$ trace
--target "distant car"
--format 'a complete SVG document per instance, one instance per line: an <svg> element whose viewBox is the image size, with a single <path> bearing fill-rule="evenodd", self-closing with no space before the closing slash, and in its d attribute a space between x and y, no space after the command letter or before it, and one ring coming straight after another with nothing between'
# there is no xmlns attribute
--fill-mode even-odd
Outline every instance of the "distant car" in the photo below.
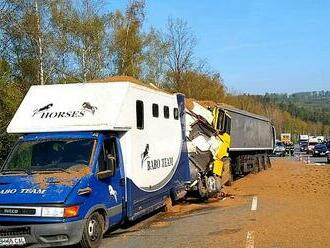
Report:
<svg viewBox="0 0 330 248"><path fill-rule="evenodd" d="M315 142L309 142L308 145L307 153L312 154L313 154L314 150L314 147L319 143Z"/></svg>
<svg viewBox="0 0 330 248"><path fill-rule="evenodd" d="M307 141L304 141L300 142L299 146L300 144L300 152L307 152L308 148L308 142Z"/></svg>
<svg viewBox="0 0 330 248"><path fill-rule="evenodd" d="M283 156L283 158L286 154L286 149L285 145L282 142L278 141L275 144L274 155L277 156Z"/></svg>
<svg viewBox="0 0 330 248"><path fill-rule="evenodd" d="M318 144L316 145L315 146L313 152L313 156L327 156L327 155L329 152L326 145L324 144Z"/></svg>
<svg viewBox="0 0 330 248"><path fill-rule="evenodd" d="M327 141L326 144L328 151L330 151L330 141Z"/></svg>

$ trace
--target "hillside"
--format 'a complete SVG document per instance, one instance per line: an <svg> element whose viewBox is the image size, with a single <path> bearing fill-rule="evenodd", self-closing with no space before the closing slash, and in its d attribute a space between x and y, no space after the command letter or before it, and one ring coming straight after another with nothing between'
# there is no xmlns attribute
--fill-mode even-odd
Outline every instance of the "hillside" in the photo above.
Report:
<svg viewBox="0 0 330 248"><path fill-rule="evenodd" d="M330 125L330 91L315 91L311 92L303 92L291 94L267 94L264 96L259 96L260 100L265 103L269 103L276 104L281 110L286 111L295 117L301 118L302 120L314 122L319 122L325 125Z"/></svg>

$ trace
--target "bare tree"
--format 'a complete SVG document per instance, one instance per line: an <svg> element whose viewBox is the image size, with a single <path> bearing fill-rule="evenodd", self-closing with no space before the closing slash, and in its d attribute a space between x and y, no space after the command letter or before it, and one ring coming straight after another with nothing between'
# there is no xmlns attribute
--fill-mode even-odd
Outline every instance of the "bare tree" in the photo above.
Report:
<svg viewBox="0 0 330 248"><path fill-rule="evenodd" d="M182 74L189 69L193 67L193 61L194 49L196 45L196 39L188 26L186 22L180 19L171 19L171 17L168 21L167 36L168 47L169 47L167 64L169 68L169 76L172 82L172 87L176 90L180 91L182 83Z"/></svg>

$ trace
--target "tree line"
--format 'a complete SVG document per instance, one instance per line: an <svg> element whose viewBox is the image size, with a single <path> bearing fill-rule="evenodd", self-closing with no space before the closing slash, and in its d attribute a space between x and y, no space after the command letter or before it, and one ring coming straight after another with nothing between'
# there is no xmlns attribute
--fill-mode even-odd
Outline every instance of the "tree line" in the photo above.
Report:
<svg viewBox="0 0 330 248"><path fill-rule="evenodd" d="M329 133L328 126L311 125L293 116L287 111L282 110L274 103L265 103L256 97L245 95L241 96L233 95L226 91L224 81L219 72L215 71L208 65L207 60L198 57L195 53L197 39L188 24L183 20L169 17L166 25L161 31L151 26L146 28L146 4L144 0L131 0L124 10L116 10L107 5L101 0L0 0L0 142L0 164L6 156L16 137L7 135L5 131L9 122L26 92L31 85L38 84L75 83L89 81L117 75L132 76L146 83L151 83L170 92L182 92L189 98L219 102L224 102L246 110L268 116L274 121L277 130L293 130L306 131L315 128L315 132L319 132L322 128Z"/></svg>
<svg viewBox="0 0 330 248"><path fill-rule="evenodd" d="M292 109L283 107L283 103L276 102L267 100L267 93L265 96L244 94L242 95L233 95L227 94L224 100L224 102L237 107L241 109L265 116L271 119L274 124L277 134L277 138L280 138L280 133L291 133L296 141L300 134L305 134L319 136L317 135L322 135L330 137L330 125L326 122L322 122L322 118L316 119L311 120L311 116L314 116L315 112L306 110L310 116L303 118L305 116L298 116ZM291 108L300 108L292 104L283 102L293 107ZM325 115L329 112L320 112Z"/></svg>

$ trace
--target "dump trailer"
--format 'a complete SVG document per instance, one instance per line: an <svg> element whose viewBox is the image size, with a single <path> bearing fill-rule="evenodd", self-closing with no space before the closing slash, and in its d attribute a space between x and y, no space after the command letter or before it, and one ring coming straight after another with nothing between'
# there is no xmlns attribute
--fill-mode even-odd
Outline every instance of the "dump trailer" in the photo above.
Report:
<svg viewBox="0 0 330 248"><path fill-rule="evenodd" d="M222 104L218 106L227 113L231 118L231 129L230 133L231 141L229 149L229 156L231 160L231 168L234 176L241 176L251 172L257 172L263 169L267 169L270 165L269 155L273 152L275 143L275 130L271 122L268 118L235 108L228 105Z"/></svg>

